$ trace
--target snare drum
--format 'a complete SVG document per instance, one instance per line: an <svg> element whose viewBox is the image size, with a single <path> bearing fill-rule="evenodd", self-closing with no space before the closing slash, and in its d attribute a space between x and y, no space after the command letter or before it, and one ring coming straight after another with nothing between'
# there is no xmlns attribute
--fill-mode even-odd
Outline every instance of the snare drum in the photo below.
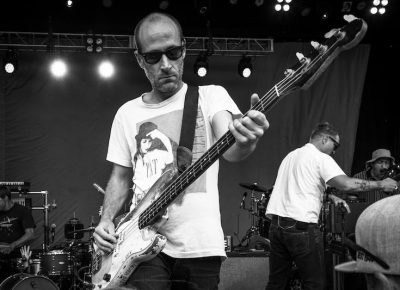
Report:
<svg viewBox="0 0 400 290"><path fill-rule="evenodd" d="M23 273L15 274L5 279L0 285L0 290L28 290L32 289L49 290L60 290L55 283L47 277L27 274Z"/></svg>
<svg viewBox="0 0 400 290"><path fill-rule="evenodd" d="M72 274L73 264L69 253L65 252L62 250L54 250L46 253L42 253L40 261L41 267L41 274L48 276L68 275Z"/></svg>

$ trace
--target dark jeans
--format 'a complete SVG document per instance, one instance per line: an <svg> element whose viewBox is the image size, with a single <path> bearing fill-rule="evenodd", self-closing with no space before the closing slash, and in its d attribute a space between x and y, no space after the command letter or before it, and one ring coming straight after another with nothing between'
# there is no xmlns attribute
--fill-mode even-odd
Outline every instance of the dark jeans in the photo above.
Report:
<svg viewBox="0 0 400 290"><path fill-rule="evenodd" d="M321 233L316 224L306 224L287 218L283 218L274 216L271 223L269 233L269 237L271 244L269 281L266 290L285 289L292 267L292 263L295 262L302 281L302 289L316 289L320 290L323 289L324 277L324 269L322 255L322 241Z"/></svg>
<svg viewBox="0 0 400 290"><path fill-rule="evenodd" d="M161 290L170 289L177 290L184 289L193 290L218 289L219 276L221 265L221 257L217 256L210 257L177 259L162 253L154 258L146 262L141 263L128 280L127 287L135 287L132 289L147 290Z"/></svg>

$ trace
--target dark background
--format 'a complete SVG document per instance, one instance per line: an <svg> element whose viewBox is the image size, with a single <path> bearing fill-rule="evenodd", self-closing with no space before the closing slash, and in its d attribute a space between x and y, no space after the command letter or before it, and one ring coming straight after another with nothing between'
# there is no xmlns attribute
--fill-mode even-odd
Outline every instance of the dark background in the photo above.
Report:
<svg viewBox="0 0 400 290"><path fill-rule="evenodd" d="M41 79L41 83L30 83L28 90L32 96L41 93L44 87L46 94L37 100L26 94L19 99L7 99L7 110L15 110L19 114L6 116L18 121L12 126L21 126L30 120L25 118L24 110L40 109L59 110L59 117L41 115L40 122L28 124L42 129L43 122L50 127L65 118L73 121L66 127L59 127L51 143L39 148L42 153L78 156L77 152L89 152L87 159L95 158L95 164L81 163L75 158L68 159L68 164L60 164L49 158L41 178L36 179L32 189L66 192L56 200L70 211L55 210L52 217L65 221L77 210L83 214L82 205L71 200L68 194L95 194L90 186L93 181L105 186L110 166L104 162L109 130L112 118L119 105L133 96L119 96L115 99L102 98L100 106L107 111L96 111L89 106L96 95L115 95L115 86L106 83L87 88L87 84L96 82L76 77L63 84ZM398 110L397 69L399 62L399 38L396 30L399 26L399 16L398 1L391 0L384 16L370 15L368 11L371 1L351 1L351 13L366 20L369 28L361 44L370 47L366 77L359 110L349 112L343 107L321 108L321 112L329 111L329 115L319 115L316 120L326 119L336 121L343 136L356 135L355 139L342 139L343 146L338 154L338 162L349 175L362 170L372 151L378 148L389 148L396 159L400 158ZM334 27L341 27L343 23L341 10L345 1L319 0L293 0L290 12L278 13L273 10L274 1L266 1L260 6L256 6L253 0L238 0L234 6L228 0L200 1L171 1L166 11L177 17L183 25L185 36L273 38L278 45L276 51L283 50L286 42L304 43L313 40L321 40L324 33ZM1 2L0 31L115 34L133 34L133 29L138 20L151 11L160 10L160 1L75 0L73 8L67 8L62 0L35 1L13 1ZM29 147L31 140L24 134L30 130L30 126L22 128L21 135L5 144L8 149L18 147L24 152L23 156L9 156L0 179L11 180L32 180L38 164L44 161L38 149ZM248 96L256 88L261 92L272 86L285 67L294 62L295 58L280 59L280 65L270 66L268 60L272 55L259 60L259 73L269 73L274 69L274 74L268 77L268 82L262 83L260 76L249 83L227 74L223 60L217 60L217 71L223 72L225 76L212 74L199 82L192 74L189 78L200 83L220 83L227 86L248 88L240 93ZM234 191L235 198L227 204L234 205L239 203L243 189L237 186L237 182L250 182L257 181L267 187L272 186L279 162L270 162L252 157L249 162L253 162L253 167L260 166L266 172L258 172L256 176L249 172L239 176L239 180L222 180L222 191ZM83 90L89 99L83 101L91 118L83 121L92 130L99 130L100 134L93 136L80 131L81 135L70 138L77 128L84 126L68 100L69 95L63 93L65 88L75 93L74 98L79 99ZM283 134L285 140L276 140L267 153L274 154L270 149L279 151L283 142L288 150L300 146L306 141L306 133L297 138ZM132 75L144 84L135 87L148 88L141 71L128 69L117 82L126 85L124 92L132 88ZM354 86L353 79L344 78L334 86L325 86L326 94L335 96L335 92L346 92L348 87ZM85 65L87 74L94 57L83 54L72 56L74 62ZM99 194L87 209L92 216L102 199ZM21 56L31 61L33 68L42 64L33 53ZM223 215L223 223L234 223L238 211L236 207L228 217ZM309 132L313 124L310 119L305 122L296 123L304 132ZM277 118L283 123L272 123L271 131L286 127L285 120L273 115L271 119ZM352 113L356 119L356 127L346 126L343 120L350 118ZM31 74L25 79L28 83L43 71L32 72L31 68L24 71ZM133 59L124 55L120 61L125 64L135 65ZM308 109L306 99L298 107L304 115ZM60 142L70 149L65 152L58 152ZM82 175L87 178L85 187L73 180L82 180ZM226 234L232 235L236 226L230 225ZM225 62L233 67L235 61L228 57ZM7 90L8 81L1 83L3 92ZM353 55L349 52L345 59L352 63ZM54 170L58 173L50 182L48 178ZM57 229L58 238L62 239L62 226ZM95 148L87 145L97 141L100 146ZM323 86L319 85L315 92L323 92ZM280 161L283 157L283 153L273 157ZM240 236L248 225L241 225ZM242 101L240 109L245 110L247 105ZM239 170L242 165L234 165L232 170ZM88 226L88 217L84 216L84 225ZM100 129L96 119L103 121ZM68 175L72 180L63 180ZM321 18L327 12L328 18ZM363 2L366 6L359 10ZM361 68L359 74L366 73ZM16 128L6 127L10 131ZM50 133L44 130L43 135Z"/></svg>

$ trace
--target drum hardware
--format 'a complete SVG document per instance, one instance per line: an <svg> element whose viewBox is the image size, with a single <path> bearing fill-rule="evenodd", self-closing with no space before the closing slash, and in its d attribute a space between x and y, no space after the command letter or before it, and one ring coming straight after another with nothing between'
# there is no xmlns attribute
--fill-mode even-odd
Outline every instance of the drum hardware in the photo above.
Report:
<svg viewBox="0 0 400 290"><path fill-rule="evenodd" d="M65 239L69 240L73 240L82 239L83 237L83 232L76 232L74 231L81 230L84 228L83 222L82 224L79 219L75 217L74 217L70 219L69 219L67 223L65 224L64 229L64 233Z"/></svg>
<svg viewBox="0 0 400 290"><path fill-rule="evenodd" d="M28 194L34 194L32 195L38 194L42 195L43 199L43 205L41 206L33 206L32 205L31 210L41 210L43 211L44 219L44 226L43 224L44 230L44 239L43 243L42 248L45 252L47 252L49 247L50 242L49 235L50 228L49 225L49 211L56 208L58 206L57 205L54 199L51 204L48 201L48 191L36 191L38 192L33 191L29 191L25 193Z"/></svg>
<svg viewBox="0 0 400 290"><path fill-rule="evenodd" d="M264 188L266 187L260 185L256 182L254 183L239 183L240 186L247 189L251 190L253 193L253 191L262 192L267 192L267 188Z"/></svg>
<svg viewBox="0 0 400 290"><path fill-rule="evenodd" d="M270 241L265 237L261 236L261 227L263 222L267 221L265 215L265 211L269 196L272 191L262 186L257 183L239 183L240 186L250 190L250 207L246 208L245 204L245 200L248 194L244 191L241 202L240 208L249 211L251 215L251 225L244 236L240 241L239 246L242 247L244 242L247 241L246 247L253 251L258 250L264 251L270 249ZM255 194L257 192L262 192L257 198Z"/></svg>

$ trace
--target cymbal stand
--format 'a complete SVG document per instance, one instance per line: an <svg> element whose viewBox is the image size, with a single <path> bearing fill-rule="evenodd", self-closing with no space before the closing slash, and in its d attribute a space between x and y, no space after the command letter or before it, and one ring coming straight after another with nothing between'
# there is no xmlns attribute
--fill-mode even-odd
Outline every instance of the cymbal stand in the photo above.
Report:
<svg viewBox="0 0 400 290"><path fill-rule="evenodd" d="M35 210L43 210L44 219L44 223L43 228L44 226L44 239L43 243L42 248L45 252L47 252L49 247L50 242L49 241L49 229L50 231L49 222L49 216L48 214L50 210L55 208L58 206L57 205L54 199L50 205L48 202L48 191L40 191L36 192L32 191L27 192L27 194L41 194L43 198L43 205L38 207L33 207L30 209Z"/></svg>
<svg viewBox="0 0 400 290"><path fill-rule="evenodd" d="M250 196L251 201L251 205L249 209L246 209L250 212L251 216L251 225L249 229L247 231L245 235L241 240L239 245L242 245L243 242L250 239L253 236L258 236L259 234L258 228L255 220L255 216L257 213L257 207L258 199L257 201L254 195L255 190L251 190L251 198ZM245 209L247 208L242 207Z"/></svg>

